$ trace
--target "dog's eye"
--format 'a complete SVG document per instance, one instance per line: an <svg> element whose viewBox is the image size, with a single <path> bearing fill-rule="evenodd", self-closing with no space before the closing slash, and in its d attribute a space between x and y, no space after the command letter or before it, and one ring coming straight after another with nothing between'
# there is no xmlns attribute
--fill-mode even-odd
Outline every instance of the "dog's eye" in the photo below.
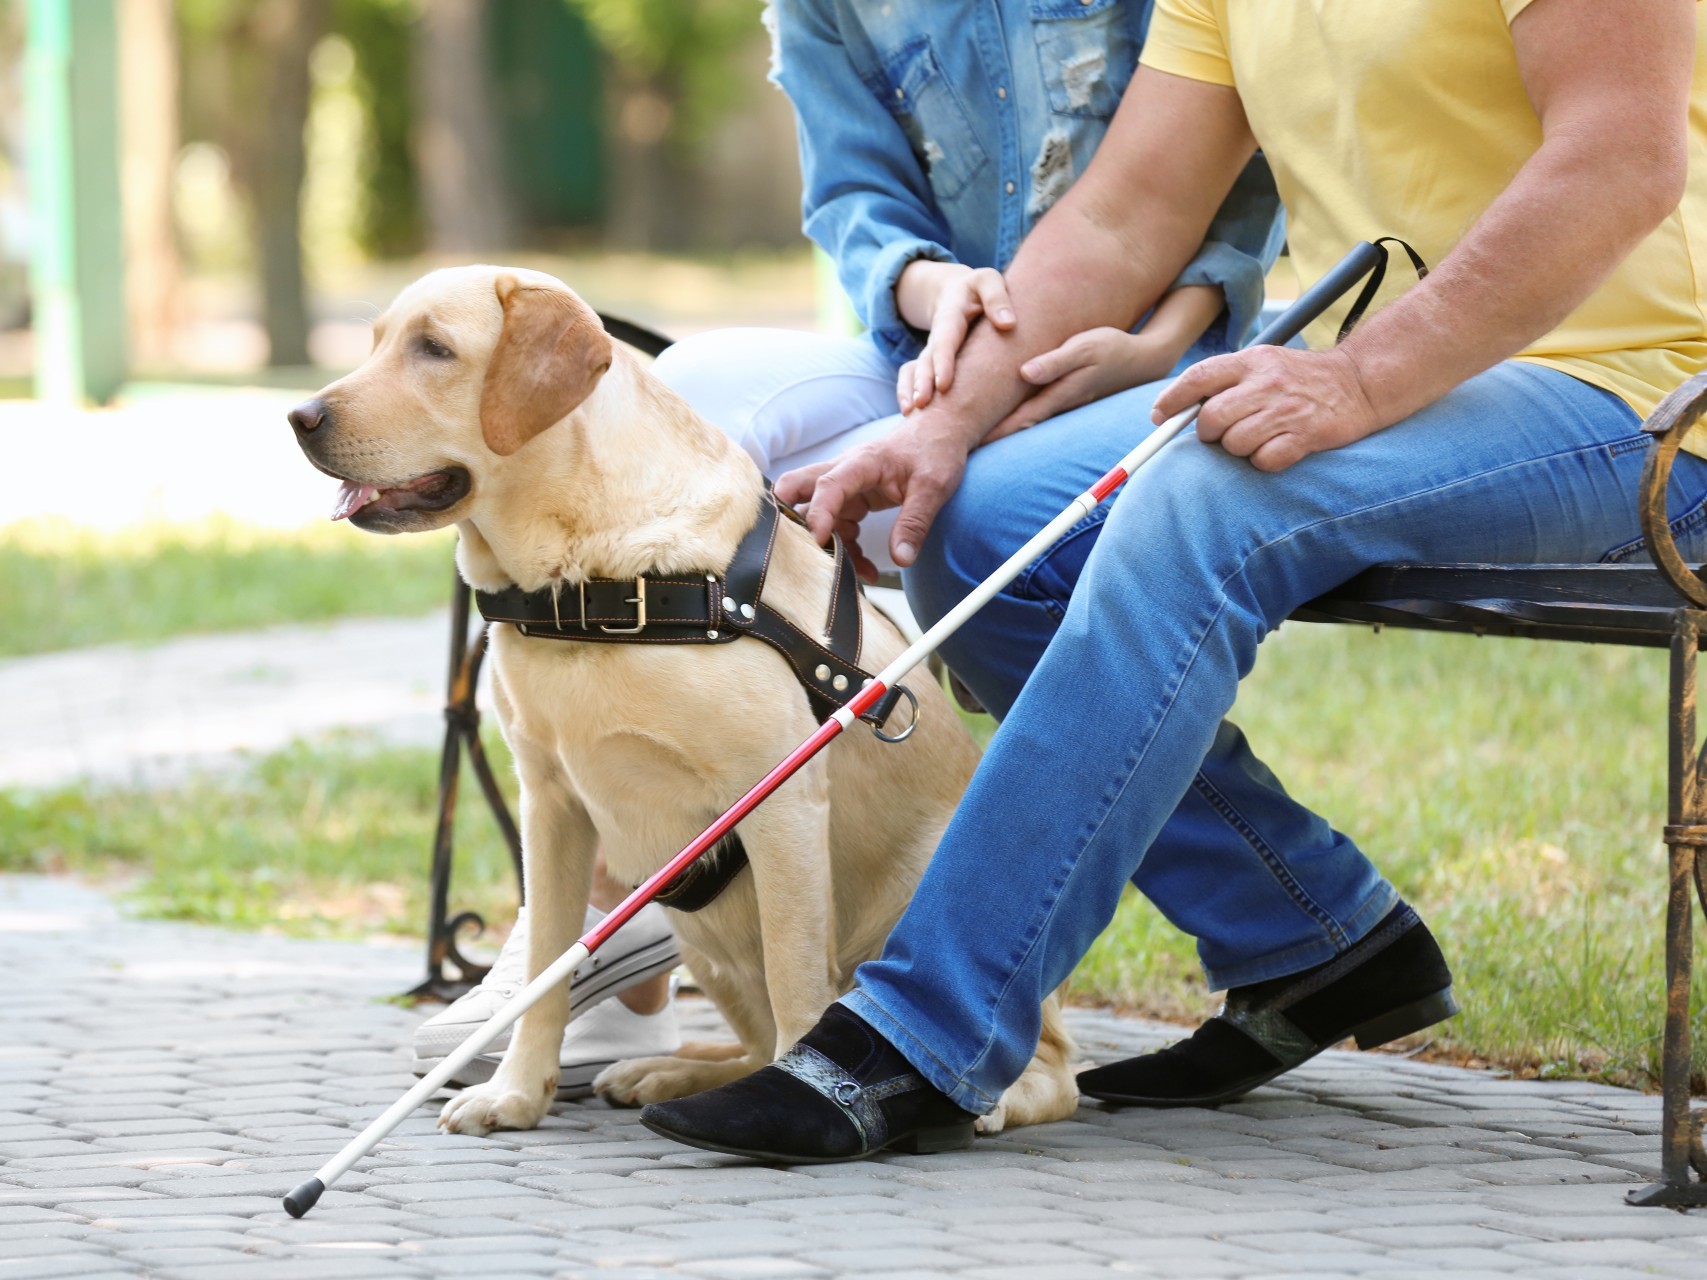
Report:
<svg viewBox="0 0 1707 1280"><path fill-rule="evenodd" d="M449 359L454 357L454 353L447 347L432 337L424 334L419 338L419 348L423 354L436 359Z"/></svg>

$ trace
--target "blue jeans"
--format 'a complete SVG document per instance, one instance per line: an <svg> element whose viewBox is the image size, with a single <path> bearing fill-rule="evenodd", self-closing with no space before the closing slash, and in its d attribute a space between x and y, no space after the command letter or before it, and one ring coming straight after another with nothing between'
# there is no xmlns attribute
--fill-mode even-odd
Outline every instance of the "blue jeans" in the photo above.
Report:
<svg viewBox="0 0 1707 1280"><path fill-rule="evenodd" d="M1552 369L1509 361L1473 379L1418 415L1342 450L1312 456L1280 474L1265 474L1188 433L1170 444L1109 503L1068 532L945 646L946 660L1002 722L909 907L877 959L862 966L845 1003L893 1042L929 1080L968 1111L987 1112L1034 1054L1041 1006L1107 925L1129 880L1198 942L1208 979L1218 989L1297 972L1329 959L1366 934L1398 901L1394 890L1350 839L1291 798L1225 717L1264 637L1296 608L1378 562L1583 562L1641 557L1636 495L1649 444L1632 409L1610 394ZM1155 384L1108 398L977 451L906 583L917 617L933 621L1148 432ZM1673 478L1673 520L1687 556L1707 546L1707 461L1681 455Z"/></svg>

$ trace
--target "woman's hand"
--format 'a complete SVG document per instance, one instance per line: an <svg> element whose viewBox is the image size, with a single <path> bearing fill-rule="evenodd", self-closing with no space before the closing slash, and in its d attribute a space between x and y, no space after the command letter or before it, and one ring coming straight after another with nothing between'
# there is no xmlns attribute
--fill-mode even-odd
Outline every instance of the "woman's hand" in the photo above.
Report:
<svg viewBox="0 0 1707 1280"><path fill-rule="evenodd" d="M988 433L981 442L985 444L1092 401L1167 376L1223 309L1224 299L1219 287L1185 286L1166 294L1138 334L1130 334L1115 328L1100 328L1078 333L1053 350L1028 360L1020 369L1021 378L1039 388Z"/></svg>
<svg viewBox="0 0 1707 1280"><path fill-rule="evenodd" d="M906 267L896 285L898 310L910 325L928 330L929 337L921 356L903 366L898 376L897 399L902 414L930 403L936 393L949 390L953 382L956 357L973 322L983 315L997 330L1012 330L1016 320L1002 275L991 268L976 268L918 258Z"/></svg>
<svg viewBox="0 0 1707 1280"><path fill-rule="evenodd" d="M983 438L985 444L1026 428L1071 409L1167 375L1180 358L1171 344L1145 333L1131 334L1108 327L1083 332L1021 366L1020 376L1038 388Z"/></svg>

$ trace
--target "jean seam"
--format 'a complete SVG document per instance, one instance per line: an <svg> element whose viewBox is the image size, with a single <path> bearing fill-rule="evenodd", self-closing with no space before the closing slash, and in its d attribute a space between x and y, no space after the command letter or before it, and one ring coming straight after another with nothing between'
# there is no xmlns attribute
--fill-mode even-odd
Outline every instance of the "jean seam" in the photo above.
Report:
<svg viewBox="0 0 1707 1280"><path fill-rule="evenodd" d="M1234 832L1244 839L1290 899L1327 932L1336 949L1347 946L1345 930L1337 919L1317 902L1291 872L1277 851L1212 781L1200 772L1193 779L1193 786Z"/></svg>
<svg viewBox="0 0 1707 1280"><path fill-rule="evenodd" d="M1211 969L1205 966L1205 975L1211 990L1224 990L1275 977L1285 977L1332 958L1318 954L1315 944L1296 944L1281 951L1267 953L1260 957ZM1379 882L1376 892L1366 899L1345 922L1346 936L1353 945L1375 927L1403 898L1384 877ZM1249 974L1252 968L1261 968L1261 973ZM1301 964L1293 958L1302 956ZM1335 948L1334 955L1342 949Z"/></svg>
<svg viewBox="0 0 1707 1280"><path fill-rule="evenodd" d="M1673 538L1694 532L1707 522L1707 493L1705 493L1679 515L1668 521L1668 527ZM1600 563L1619 563L1635 557L1636 553L1644 549L1647 541L1645 534L1610 549L1602 555Z"/></svg>

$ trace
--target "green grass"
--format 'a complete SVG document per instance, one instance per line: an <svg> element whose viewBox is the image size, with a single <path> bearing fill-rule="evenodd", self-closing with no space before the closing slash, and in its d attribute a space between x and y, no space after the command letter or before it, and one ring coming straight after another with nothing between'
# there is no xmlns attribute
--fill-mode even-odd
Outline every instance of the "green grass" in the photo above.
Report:
<svg viewBox="0 0 1707 1280"><path fill-rule="evenodd" d="M60 520L36 519L0 527L0 601L5 601L5 621L0 627L0 658L115 641L153 642L183 634L322 620L353 615L394 615L423 612L449 599L453 533L404 538L380 538L330 524L289 531L267 530L215 518L191 525L165 524L110 533L89 531Z"/></svg>
<svg viewBox="0 0 1707 1280"><path fill-rule="evenodd" d="M0 790L0 871L67 872L120 879L131 906L144 916L300 934L347 936L377 930L418 933L427 911L427 879L436 803L437 751L422 749L378 749L360 737L348 736L317 746L300 745L258 759L241 776L204 777L161 791L81 787L32 792ZM456 909L476 909L503 924L513 912L516 896L509 858L469 776L457 819ZM494 763L515 804L510 760L495 732L488 734Z"/></svg>
<svg viewBox="0 0 1707 1280"><path fill-rule="evenodd" d="M1369 852L1436 929L1455 969L1465 1012L1442 1031L1433 1048L1451 1060L1495 1063L1523 1073L1652 1084L1662 1006L1664 657L1663 653L1292 625L1269 645L1234 715L1298 797L1330 815ZM347 741L260 758L244 777L197 781L159 794L74 788L31 796L0 792L0 870L65 870L127 877L132 904L146 915L308 933L417 932L424 915L437 753ZM1074 977L1073 994L1190 1022L1213 1008L1188 942L1132 897ZM455 902L506 920L514 898L507 858L470 782L465 781ZM1697 1033L1698 1061L1707 1064L1707 1024ZM508 778L508 756L494 743L494 764ZM1707 1009L1707 981L1697 981L1697 1010Z"/></svg>

